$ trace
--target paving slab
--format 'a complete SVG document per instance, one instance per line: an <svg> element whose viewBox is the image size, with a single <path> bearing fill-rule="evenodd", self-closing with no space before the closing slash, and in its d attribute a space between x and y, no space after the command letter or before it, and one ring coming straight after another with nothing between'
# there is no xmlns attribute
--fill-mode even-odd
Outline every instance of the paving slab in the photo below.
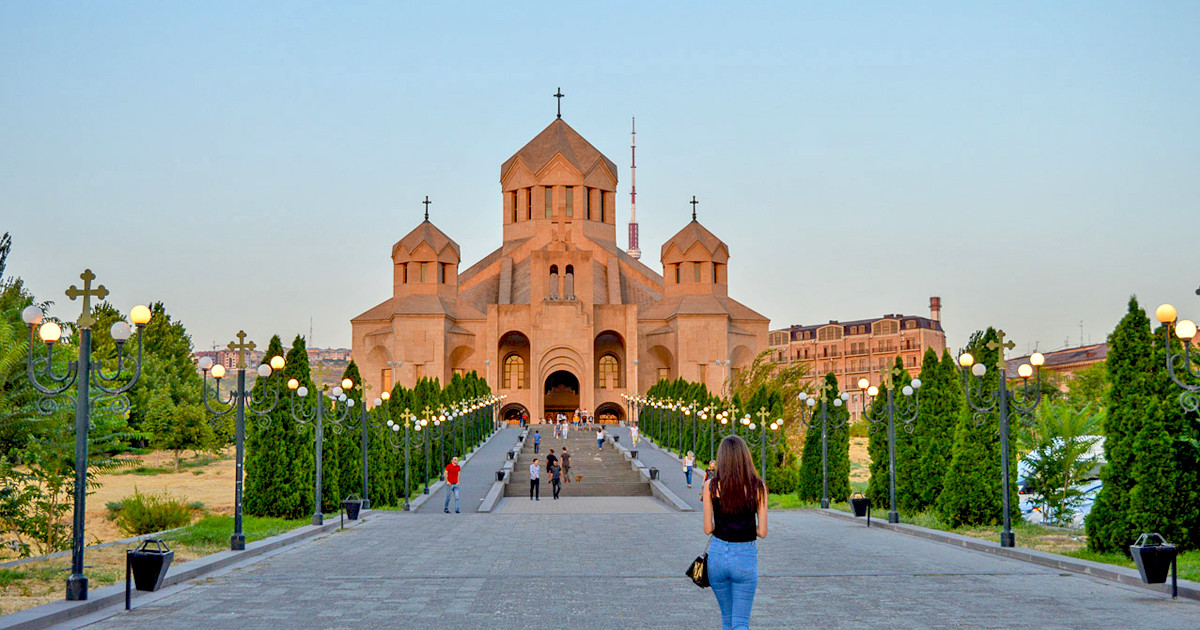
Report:
<svg viewBox="0 0 1200 630"><path fill-rule="evenodd" d="M313 542L221 576L195 582L192 587L89 626L98 629L154 629L356 628L360 627L467 628L585 627L591 630L638 628L718 628L719 612L710 590L697 589L681 573L704 545L699 513L619 514L445 514L387 513L351 530ZM1200 618L1200 603L953 546L805 511L772 511L769 536L759 542L761 575L751 623L754 628L1029 628L1122 628L1195 629Z"/></svg>
<svg viewBox="0 0 1200 630"><path fill-rule="evenodd" d="M674 511L655 498L642 496L604 497L578 497L562 496L557 500L543 496L540 501L532 501L526 498L510 497L503 499L495 512L502 514L611 514L634 513L666 513Z"/></svg>
<svg viewBox="0 0 1200 630"><path fill-rule="evenodd" d="M496 480L495 472L501 468L507 460L507 453L518 442L519 428L505 428L501 429L476 451L461 468L459 489L460 507L463 512L475 512ZM416 510L423 512L442 512L449 489L443 484L435 491L431 489L431 496ZM450 510L454 509L453 498L450 499ZM434 471L435 476L441 471Z"/></svg>

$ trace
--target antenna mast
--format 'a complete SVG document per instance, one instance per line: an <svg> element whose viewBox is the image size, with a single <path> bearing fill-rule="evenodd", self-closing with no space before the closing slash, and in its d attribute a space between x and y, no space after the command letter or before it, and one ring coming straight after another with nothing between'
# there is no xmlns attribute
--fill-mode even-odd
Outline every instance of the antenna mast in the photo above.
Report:
<svg viewBox="0 0 1200 630"><path fill-rule="evenodd" d="M639 247L638 230L638 225L636 217L636 119L633 117L631 126L631 216L629 224L628 241L628 248L627 252L633 259L640 259L641 251Z"/></svg>

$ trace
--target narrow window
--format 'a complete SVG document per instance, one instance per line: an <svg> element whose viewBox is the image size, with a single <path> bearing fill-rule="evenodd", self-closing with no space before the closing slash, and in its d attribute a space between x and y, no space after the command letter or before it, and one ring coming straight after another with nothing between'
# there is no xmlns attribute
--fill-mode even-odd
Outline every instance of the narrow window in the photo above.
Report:
<svg viewBox="0 0 1200 630"><path fill-rule="evenodd" d="M558 290L558 269L556 265L552 265L550 268L550 276L549 299L553 300L557 300L559 295Z"/></svg>
<svg viewBox="0 0 1200 630"><path fill-rule="evenodd" d="M573 217L573 187L566 187L565 192L565 215L568 217Z"/></svg>
<svg viewBox="0 0 1200 630"><path fill-rule="evenodd" d="M674 281L677 285L681 281L680 264L674 264Z"/></svg>
<svg viewBox="0 0 1200 630"><path fill-rule="evenodd" d="M417 263L420 267L420 276L419 280L422 284L427 282L427 272L426 270L429 264L430 263Z"/></svg>
<svg viewBox="0 0 1200 630"><path fill-rule="evenodd" d="M600 222L607 222L606 212L607 208L607 193L601 190L600 195Z"/></svg>
<svg viewBox="0 0 1200 630"><path fill-rule="evenodd" d="M572 264L565 267L564 282L564 299L571 300L575 299L574 288L574 274Z"/></svg>
<svg viewBox="0 0 1200 630"><path fill-rule="evenodd" d="M518 222L517 191L512 191L510 194L511 222Z"/></svg>
<svg viewBox="0 0 1200 630"><path fill-rule="evenodd" d="M552 218L552 211L553 191L552 187L544 187L544 196L545 218Z"/></svg>
<svg viewBox="0 0 1200 630"><path fill-rule="evenodd" d="M714 284L719 284L718 276L719 278L719 263L713 263L712 268L712 280Z"/></svg>
<svg viewBox="0 0 1200 630"><path fill-rule="evenodd" d="M382 387L381 391L390 392L392 388L392 368L385 368L381 370L381 379Z"/></svg>
<svg viewBox="0 0 1200 630"><path fill-rule="evenodd" d="M694 276L693 280L696 284L701 282L701 263L695 262L693 265Z"/></svg>
<svg viewBox="0 0 1200 630"><path fill-rule="evenodd" d="M657 373L657 377L659 381L668 380L670 379L670 372L669 368L658 368Z"/></svg>
<svg viewBox="0 0 1200 630"><path fill-rule="evenodd" d="M584 195L583 199L584 203L584 215L587 220L591 220L592 218L591 212L590 195L591 188L584 187Z"/></svg>
<svg viewBox="0 0 1200 630"><path fill-rule="evenodd" d="M407 273L407 264L401 263L399 265L399 269L400 283L405 284L408 282Z"/></svg>
<svg viewBox="0 0 1200 630"><path fill-rule="evenodd" d="M615 356L610 354L602 357L599 362L599 366L598 385L600 389L610 389L619 387L619 364Z"/></svg>
<svg viewBox="0 0 1200 630"><path fill-rule="evenodd" d="M524 382L524 376L525 366L523 358L516 354L512 354L505 359L504 368L503 388L522 389Z"/></svg>
<svg viewBox="0 0 1200 630"><path fill-rule="evenodd" d="M531 186L530 188L526 189L525 202L526 200L525 209L525 217L527 220L532 218L532 192L533 190Z"/></svg>

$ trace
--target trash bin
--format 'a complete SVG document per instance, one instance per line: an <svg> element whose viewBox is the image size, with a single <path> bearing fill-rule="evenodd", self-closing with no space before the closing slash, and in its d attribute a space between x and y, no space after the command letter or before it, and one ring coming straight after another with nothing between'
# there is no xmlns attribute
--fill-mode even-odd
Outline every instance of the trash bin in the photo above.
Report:
<svg viewBox="0 0 1200 630"><path fill-rule="evenodd" d="M507 455L509 460L514 460L515 458L515 451L509 451Z"/></svg>
<svg viewBox="0 0 1200 630"><path fill-rule="evenodd" d="M341 506L345 510L347 518L350 520L357 520L363 503L361 499L355 494L351 494L346 499L341 502Z"/></svg>
<svg viewBox="0 0 1200 630"><path fill-rule="evenodd" d="M620 442L620 437L619 435L615 435L611 437L613 437L614 445Z"/></svg>
<svg viewBox="0 0 1200 630"><path fill-rule="evenodd" d="M161 539L146 539L136 549L127 551L127 561L132 572L135 589L142 591L156 591L160 589L168 569L174 557L174 551L170 550Z"/></svg>
<svg viewBox="0 0 1200 630"><path fill-rule="evenodd" d="M631 460L632 459L637 459L639 454L638 450L635 449L630 451Z"/></svg>
<svg viewBox="0 0 1200 630"><path fill-rule="evenodd" d="M650 480L657 480L659 475L659 470L655 467L651 467L649 470Z"/></svg>
<svg viewBox="0 0 1200 630"><path fill-rule="evenodd" d="M524 434L518 436L518 440L519 442L523 442L525 437Z"/></svg>
<svg viewBox="0 0 1200 630"><path fill-rule="evenodd" d="M496 471L496 481L500 482L504 481L505 475L505 471L502 469Z"/></svg>
<svg viewBox="0 0 1200 630"><path fill-rule="evenodd" d="M1142 579L1145 583L1152 584L1165 583L1169 570L1176 559L1177 553L1176 546L1166 543L1162 536L1156 533L1142 533L1135 543L1130 546L1130 551Z"/></svg>
<svg viewBox="0 0 1200 630"><path fill-rule="evenodd" d="M851 506L855 517L861 517L866 516L871 506L870 499L866 497L861 493L855 493L848 499Z"/></svg>

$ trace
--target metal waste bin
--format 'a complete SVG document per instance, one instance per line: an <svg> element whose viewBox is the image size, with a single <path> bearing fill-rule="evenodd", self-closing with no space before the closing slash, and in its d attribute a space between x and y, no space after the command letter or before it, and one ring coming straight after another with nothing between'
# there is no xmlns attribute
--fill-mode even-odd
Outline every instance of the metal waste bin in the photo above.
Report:
<svg viewBox="0 0 1200 630"><path fill-rule="evenodd" d="M659 470L655 467L651 467L649 470L650 480L657 480L659 476Z"/></svg>
<svg viewBox="0 0 1200 630"><path fill-rule="evenodd" d="M1172 575L1173 597L1177 597L1176 571L1172 570L1175 566L1177 555L1177 549L1175 545L1169 544L1159 533L1142 533L1134 544L1130 546L1130 551L1140 575L1143 581L1148 584L1160 584L1166 582L1167 574L1170 569Z"/></svg>
<svg viewBox="0 0 1200 630"><path fill-rule="evenodd" d="M139 591L156 591L160 589L168 569L174 557L174 551L170 550L161 539L146 539L138 548L126 551L125 602L126 611L131 609L131 573L132 575L132 585ZM153 544L154 548L149 547Z"/></svg>
<svg viewBox="0 0 1200 630"><path fill-rule="evenodd" d="M639 454L638 450L635 449L630 451L631 459L637 459Z"/></svg>
<svg viewBox="0 0 1200 630"><path fill-rule="evenodd" d="M503 482L505 477L505 471L502 469L496 471L496 481L501 482Z"/></svg>
<svg viewBox="0 0 1200 630"><path fill-rule="evenodd" d="M851 506L855 517L862 517L867 515L871 506L871 501L861 493L855 493L848 499Z"/></svg>
<svg viewBox="0 0 1200 630"><path fill-rule="evenodd" d="M341 506L345 510L347 518L350 520L356 520L358 519L363 502L356 494L351 494L346 499L341 502Z"/></svg>

